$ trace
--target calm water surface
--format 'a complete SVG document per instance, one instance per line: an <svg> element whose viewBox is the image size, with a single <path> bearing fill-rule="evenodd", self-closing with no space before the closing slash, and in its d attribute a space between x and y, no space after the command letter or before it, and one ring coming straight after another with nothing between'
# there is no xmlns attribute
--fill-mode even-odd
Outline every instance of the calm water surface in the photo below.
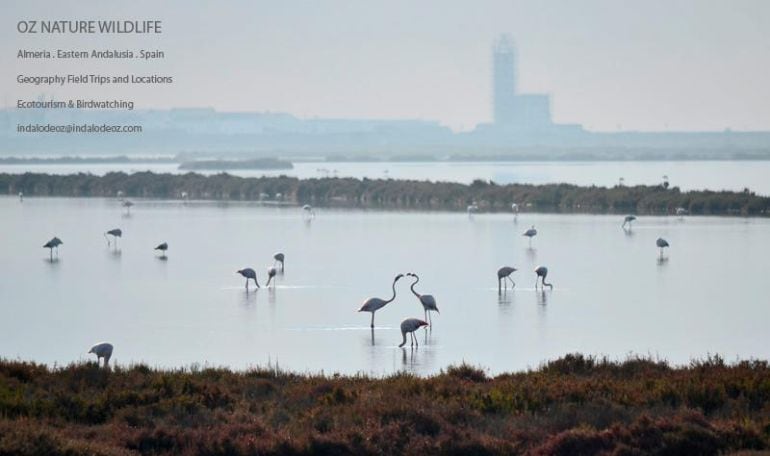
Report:
<svg viewBox="0 0 770 456"><path fill-rule="evenodd" d="M544 162L460 163L438 162L396 163L295 163L292 170L269 171L247 170L234 170L229 173L240 176L287 175L303 178L322 177L328 176L409 179L470 183L475 179L492 180L499 183L528 183L532 184L565 183L584 185L614 186L622 176L626 185L655 185L661 183L664 175L668 176L671 184L679 187L683 190L696 190L705 189L742 191L745 187L763 195L770 195L770 161L712 161L588 162ZM13 173L34 172L60 174L87 172L98 175L119 171L127 172L152 171L160 173L181 173L176 164L138 164L58 165L0 165L0 172Z"/></svg>
<svg viewBox="0 0 770 456"><path fill-rule="evenodd" d="M491 373L534 367L544 360L575 351L624 358L628 353L651 354L679 364L712 352L729 358L770 357L770 304L767 292L770 251L770 221L764 219L641 217L629 234L621 229L619 216L521 215L516 223L510 215L413 213L320 210L314 220L305 222L298 208L268 208L247 204L188 203L137 200L129 218L114 199L49 199L0 197L0 356L60 364L85 359L89 345L106 339L116 345L114 360L122 364L142 361L155 366L183 366L196 363L243 368L270 362L295 371L385 374L404 369L423 375L465 361L488 368ZM398 298L376 314L376 331L369 331L369 314L354 312L367 296L389 297L392 278L398 272L416 271L423 278L417 290L435 295L442 314L434 315L432 331L419 333L420 347L400 349L399 321L408 316L423 317L422 309L404 279L397 286ZM248 266L256 268L262 284L275 251L286 253L286 271L275 289L246 292L236 270ZM515 290L498 296L496 270L503 265L517 266ZM534 267L547 264L554 291L534 291ZM58 261L48 262L48 251L40 247L55 234L63 240ZM125 232L118 249L108 248L102 233L118 226ZM671 244L666 261L659 261L654 239L663 235ZM521 233L533 223L540 232L530 247ZM170 246L167 259L158 259L152 247L166 240Z"/></svg>

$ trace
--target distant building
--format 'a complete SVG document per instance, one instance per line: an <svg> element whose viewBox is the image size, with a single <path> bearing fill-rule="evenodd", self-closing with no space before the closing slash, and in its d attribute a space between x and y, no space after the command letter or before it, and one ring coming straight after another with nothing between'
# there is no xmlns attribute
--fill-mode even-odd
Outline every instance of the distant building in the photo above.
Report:
<svg viewBox="0 0 770 456"><path fill-rule="evenodd" d="M518 94L516 86L517 72L515 50L512 40L509 35L502 35L493 43L493 112L494 124L496 128L523 130L527 131L548 129L553 126L551 118L549 95L544 94Z"/></svg>
<svg viewBox="0 0 770 456"><path fill-rule="evenodd" d="M493 43L493 116L495 124L504 125L511 124L514 120L515 115L514 111L515 103L516 84L515 63L515 51L510 37L506 35L502 35Z"/></svg>

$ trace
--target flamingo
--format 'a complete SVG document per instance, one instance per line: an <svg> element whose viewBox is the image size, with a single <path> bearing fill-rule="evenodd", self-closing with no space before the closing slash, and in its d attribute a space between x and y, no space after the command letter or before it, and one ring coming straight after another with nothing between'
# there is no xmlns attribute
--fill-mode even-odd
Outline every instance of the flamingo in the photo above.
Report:
<svg viewBox="0 0 770 456"><path fill-rule="evenodd" d="M519 211L519 207L517 203L512 203L511 208L512 211L514 215L514 221L516 221L518 216Z"/></svg>
<svg viewBox="0 0 770 456"><path fill-rule="evenodd" d="M246 278L245 287L248 292L249 279L253 279L254 282L257 288L261 288L257 281L256 272L251 268L244 268L235 272L240 274Z"/></svg>
<svg viewBox="0 0 770 456"><path fill-rule="evenodd" d="M689 211L683 207L677 207L675 210L676 215L683 217L683 216L688 214Z"/></svg>
<svg viewBox="0 0 770 456"><path fill-rule="evenodd" d="M403 277L403 274L398 274L394 279L392 285L392 291L393 295L390 299L386 300L379 298L373 297L366 299L362 305L358 310L358 312L371 312L371 328L374 328L374 318L375 312L394 300L396 296L396 291L395 286L397 281Z"/></svg>
<svg viewBox="0 0 770 456"><path fill-rule="evenodd" d="M523 236L527 236L529 239L530 246L531 246L531 242L533 237L537 235L537 231L534 226L533 224L530 229L526 230L523 234Z"/></svg>
<svg viewBox="0 0 770 456"><path fill-rule="evenodd" d="M636 216L634 215L627 215L626 217L625 215L624 221L622 225L622 228L625 228L626 224L628 224L630 229L631 225L631 223L636 220Z"/></svg>
<svg viewBox="0 0 770 456"><path fill-rule="evenodd" d="M284 262L285 256L283 253L279 252L274 254L273 259L274 257L274 265L275 267L275 263L280 263L281 271L283 274L284 270Z"/></svg>
<svg viewBox="0 0 770 456"><path fill-rule="evenodd" d="M436 302L435 298L431 295L425 294L422 295L415 291L414 287L420 280L417 274L413 273L408 273L405 275L409 276L414 277L415 281L411 285L411 289L412 293L416 296L422 305L424 309L425 315L425 319L430 321L431 325L432 324L430 317L429 311L435 311L440 313L438 308Z"/></svg>
<svg viewBox="0 0 770 456"><path fill-rule="evenodd" d="M409 333L411 337L411 346L418 346L417 338L414 334L420 327L425 326L430 326L426 321L420 320L416 318L406 318L401 322L400 327L402 335L402 342L398 347L403 347L406 342L406 333Z"/></svg>
<svg viewBox="0 0 770 456"><path fill-rule="evenodd" d="M277 271L275 267L271 266L272 267L268 267L267 271L268 275L268 279L266 285L269 288L271 282L277 273ZM275 285L272 286L275 287Z"/></svg>
<svg viewBox="0 0 770 456"><path fill-rule="evenodd" d="M517 268L506 266L500 268L497 272L498 280L498 292L502 291L501 290L501 281L504 285L507 291L507 283L506 279L510 281L512 285L512 288L515 287L515 282L511 279L510 275L517 270Z"/></svg>
<svg viewBox="0 0 770 456"><path fill-rule="evenodd" d="M23 192L19 192L19 194L18 194L20 202L23 202L23 198L24 198Z"/></svg>
<svg viewBox="0 0 770 456"><path fill-rule="evenodd" d="M51 261L52 259L53 261L53 249L56 249L57 253L57 258L58 256L58 246L63 244L63 243L58 237L54 237L46 243L43 247L45 248L49 248Z"/></svg>
<svg viewBox="0 0 770 456"><path fill-rule="evenodd" d="M302 211L303 209L304 213L311 217L315 218L315 214L314 210L311 205L307 204L306 204L302 206Z"/></svg>
<svg viewBox="0 0 770 456"><path fill-rule="evenodd" d="M130 215L130 208L135 204L131 201L129 200L125 200L122 202L122 206L126 208L126 214Z"/></svg>
<svg viewBox="0 0 770 456"><path fill-rule="evenodd" d="M662 238L658 238L656 241L656 246L661 249L660 250L660 257L663 258L664 247L665 248L669 247L669 242Z"/></svg>
<svg viewBox="0 0 770 456"><path fill-rule="evenodd" d="M122 230L118 228L115 228L104 233L104 236L108 243L108 248L110 245L110 241L108 237L106 236L110 235L114 237L116 249L117 247L117 239L118 237L122 237Z"/></svg>
<svg viewBox="0 0 770 456"><path fill-rule="evenodd" d="M103 342L95 345L91 347L88 353L90 354L94 353L97 357L97 365L102 358L104 359L104 367L107 368L108 364L113 352L113 345L107 342Z"/></svg>
<svg viewBox="0 0 770 456"><path fill-rule="evenodd" d="M154 248L154 250L158 250L161 251L161 257L165 257L166 252L168 249L168 244L167 242L163 242Z"/></svg>
<svg viewBox="0 0 770 456"><path fill-rule="evenodd" d="M553 289L553 285L550 283L546 283L546 279L548 272L548 268L544 266L539 266L535 271L536 275L537 275L535 287L537 290L538 279L542 278L542 286L549 286L551 290Z"/></svg>
<svg viewBox="0 0 770 456"><path fill-rule="evenodd" d="M478 205L474 202L472 202L472 204L467 206L467 212L470 218L471 216L479 210Z"/></svg>

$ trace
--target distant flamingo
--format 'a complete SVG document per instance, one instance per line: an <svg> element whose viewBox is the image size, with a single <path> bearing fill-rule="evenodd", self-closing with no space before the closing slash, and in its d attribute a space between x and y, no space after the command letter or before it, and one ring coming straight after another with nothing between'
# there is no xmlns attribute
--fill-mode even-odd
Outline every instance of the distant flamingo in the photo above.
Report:
<svg viewBox="0 0 770 456"><path fill-rule="evenodd" d="M122 230L118 228L115 228L104 233L104 236L108 243L108 248L110 245L110 241L108 237L108 235L109 235L113 236L115 243L116 249L117 247L117 238L122 237Z"/></svg>
<svg viewBox="0 0 770 456"><path fill-rule="evenodd" d="M656 241L656 246L661 249L660 250L660 257L663 258L664 248L670 247L669 246L669 242L662 238L658 238Z"/></svg>
<svg viewBox="0 0 770 456"><path fill-rule="evenodd" d="M408 273L405 275L410 276L415 278L415 281L412 283L410 288L412 292L418 299L422 305L424 309L425 315L425 319L430 321L430 325L431 323L429 311L434 311L440 313L438 308L436 302L435 298L431 295L425 294L420 294L415 291L414 287L420 280L417 274L413 273Z"/></svg>
<svg viewBox="0 0 770 456"><path fill-rule="evenodd" d="M252 278L257 288L261 288L257 281L256 272L251 268L244 268L235 272L240 274L246 278L245 286L247 291L248 291L249 280Z"/></svg>
<svg viewBox="0 0 770 456"><path fill-rule="evenodd" d="M358 310L358 312L371 312L371 328L374 328L374 318L375 312L394 300L396 296L396 291L395 286L397 281L403 277L403 274L398 274L394 279L392 285L392 291L393 295L390 299L386 300L379 298L373 297L366 299L362 305Z"/></svg>
<svg viewBox="0 0 770 456"><path fill-rule="evenodd" d="M514 221L517 221L517 219L519 212L519 207L517 203L512 203L511 208L512 211L514 215Z"/></svg>
<svg viewBox="0 0 770 456"><path fill-rule="evenodd" d="M275 267L271 266L272 267L268 267L267 271L268 275L268 279L266 285L269 289L272 279L276 276L277 272L277 271ZM275 287L275 285L272 286Z"/></svg>
<svg viewBox="0 0 770 456"><path fill-rule="evenodd" d="M24 198L23 192L19 192L19 194L18 194L20 202L23 202Z"/></svg>
<svg viewBox="0 0 770 456"><path fill-rule="evenodd" d="M302 211L303 209L304 213L311 217L315 218L315 213L313 208L311 205L307 204L306 204L302 206Z"/></svg>
<svg viewBox="0 0 770 456"><path fill-rule="evenodd" d="M166 253L166 252L168 249L168 244L167 242L163 242L154 248L154 250L158 250L161 251L161 257L165 257Z"/></svg>
<svg viewBox="0 0 770 456"><path fill-rule="evenodd" d="M56 249L57 253L57 258L58 256L58 246L63 244L63 243L58 237L54 237L46 243L43 247L45 248L49 248L50 255L50 259L53 260L53 249Z"/></svg>
<svg viewBox="0 0 770 456"><path fill-rule="evenodd" d="M275 267L275 263L280 263L281 271L283 274L284 270L284 262L285 256L283 253L279 252L274 254L273 259L274 257L274 265Z"/></svg>
<svg viewBox="0 0 770 456"><path fill-rule="evenodd" d="M530 229L526 230L523 234L523 236L525 236L529 238L529 242L531 247L531 242L533 237L537 235L537 231L534 226L533 224Z"/></svg>
<svg viewBox="0 0 770 456"><path fill-rule="evenodd" d="M400 325L402 336L402 342L398 347L403 347L406 342L406 334L409 333L411 338L411 346L418 346L417 338L414 334L420 327L430 325L426 322L415 318L407 318L402 321Z"/></svg>
<svg viewBox="0 0 770 456"><path fill-rule="evenodd" d="M500 268L497 272L498 280L498 291L501 292L501 286L503 283L507 291L507 281L510 281L512 285L512 288L515 287L515 282L510 278L511 274L517 270L517 268L506 266Z"/></svg>
<svg viewBox="0 0 770 456"><path fill-rule="evenodd" d="M477 204L474 202L472 202L472 204L467 206L467 212L470 218L474 213L478 212L479 208Z"/></svg>
<svg viewBox="0 0 770 456"><path fill-rule="evenodd" d="M675 210L676 215L683 217L683 216L688 214L689 212L688 210L683 207L677 207Z"/></svg>
<svg viewBox="0 0 770 456"><path fill-rule="evenodd" d="M88 353L90 354L94 353L97 357L97 365L102 358L104 361L103 367L108 368L108 364L113 352L113 345L106 342L102 342L91 347Z"/></svg>
<svg viewBox="0 0 770 456"><path fill-rule="evenodd" d="M129 200L125 200L122 202L122 206L126 208L126 214L129 215L130 215L130 208L135 204L131 201Z"/></svg>
<svg viewBox="0 0 770 456"><path fill-rule="evenodd" d="M549 286L551 290L553 289L553 285L550 283L546 283L546 279L548 272L548 268L544 266L539 266L535 271L536 275L537 275L535 287L537 290L538 280L542 278L542 287Z"/></svg>
<svg viewBox="0 0 770 456"><path fill-rule="evenodd" d="M625 216L622 226L624 229L627 223L628 224L630 229L631 225L631 223L636 220L636 216L634 215L629 215Z"/></svg>

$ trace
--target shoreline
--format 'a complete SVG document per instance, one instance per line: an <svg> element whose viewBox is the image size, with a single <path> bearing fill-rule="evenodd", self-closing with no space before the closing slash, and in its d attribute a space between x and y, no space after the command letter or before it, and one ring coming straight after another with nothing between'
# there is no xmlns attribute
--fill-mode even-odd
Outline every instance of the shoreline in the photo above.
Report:
<svg viewBox="0 0 770 456"><path fill-rule="evenodd" d="M770 198L747 191L742 192L697 190L683 192L678 187L642 186L587 187L570 184L499 184L489 181L477 180L470 184L410 180L338 178L334 177L302 179L287 176L267 177L240 177L225 173L206 175L193 173L179 174L133 173L113 172L100 176L89 174L58 175L30 172L22 174L0 173L0 192L9 195L79 197L116 197L179 200L244 201L279 203L300 206L307 204L319 207L340 208L466 212L474 204L480 213L512 213L511 204L516 203L521 213L675 215L680 207L689 215L745 216L770 217Z"/></svg>

